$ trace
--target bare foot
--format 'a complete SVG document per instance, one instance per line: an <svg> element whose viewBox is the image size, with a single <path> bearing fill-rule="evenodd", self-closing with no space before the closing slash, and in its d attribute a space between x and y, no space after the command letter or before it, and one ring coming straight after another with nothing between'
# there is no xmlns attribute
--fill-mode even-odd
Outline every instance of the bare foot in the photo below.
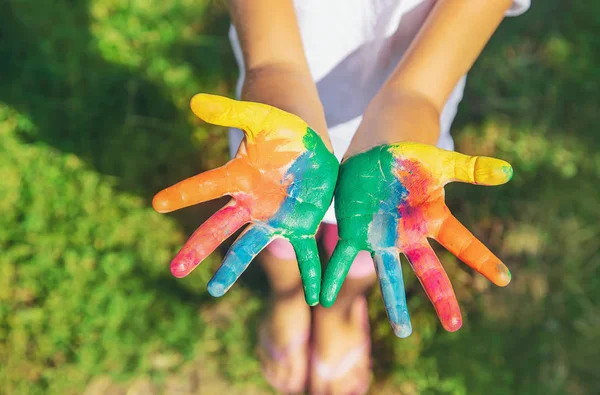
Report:
<svg viewBox="0 0 600 395"><path fill-rule="evenodd" d="M310 384L311 394L322 395L335 395L364 394L368 391L371 379L370 338L366 299L359 295L346 311L334 307L326 308L319 306L314 309L313 318L312 359L310 369Z"/></svg>
<svg viewBox="0 0 600 395"><path fill-rule="evenodd" d="M310 309L305 301L302 288L300 285L295 291L273 296L269 314L260 325L260 338L258 354L266 380L276 389L286 394L303 393L306 388L308 369L308 351L311 320Z"/></svg>

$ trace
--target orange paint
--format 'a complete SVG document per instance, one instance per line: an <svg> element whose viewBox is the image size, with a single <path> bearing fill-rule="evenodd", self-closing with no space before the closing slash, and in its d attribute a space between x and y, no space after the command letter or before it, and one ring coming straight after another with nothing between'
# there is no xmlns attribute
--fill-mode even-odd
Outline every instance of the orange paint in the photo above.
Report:
<svg viewBox="0 0 600 395"><path fill-rule="evenodd" d="M336 159L316 133L301 118L264 104L237 101L218 96L199 94L191 100L191 109L197 116L210 123L243 129L246 136L235 158L223 166L189 178L159 192L153 199L153 206L157 212L165 213L228 195L232 197L231 201L197 229L172 261L171 270L176 277L185 277L224 240L247 223L251 223L232 246L223 263L209 284L209 292L214 296L221 296L231 287L258 253L275 237L287 237L298 252L299 269L303 280L307 302L312 305L318 303L321 269L314 237L319 224L331 202L339 165Z"/></svg>
<svg viewBox="0 0 600 395"><path fill-rule="evenodd" d="M512 168L504 161L491 158L467 156L428 145L407 142L376 147L347 159L341 166L336 192L336 215L338 219L340 240L327 267L323 284L322 304L328 306L332 304L353 259L360 250L367 250L373 255L382 294L391 325L397 337L407 337L412 331L404 289L403 276L398 255L402 253L407 257L416 275L434 306L444 328L449 331L457 331L462 324L461 314L451 283L428 241L429 237L434 238L465 263L499 286L506 286L510 281L510 273L504 264L452 216L444 201L444 185L453 181L495 185L507 182L512 175Z"/></svg>

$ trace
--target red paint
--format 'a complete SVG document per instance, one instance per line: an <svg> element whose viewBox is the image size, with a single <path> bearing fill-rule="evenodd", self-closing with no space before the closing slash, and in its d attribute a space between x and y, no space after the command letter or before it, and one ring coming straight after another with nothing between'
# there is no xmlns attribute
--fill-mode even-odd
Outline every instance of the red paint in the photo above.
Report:
<svg viewBox="0 0 600 395"><path fill-rule="evenodd" d="M422 286L433 304L441 323L446 330L452 332L457 331L462 325L462 319L460 309L450 281L439 260L430 246L424 245L404 252Z"/></svg>
<svg viewBox="0 0 600 395"><path fill-rule="evenodd" d="M216 249L220 243L251 220L250 213L248 209L235 203L224 207L211 216L207 221L200 226L188 240L176 256L171 263L171 272L174 276L179 278L187 276L196 266Z"/></svg>

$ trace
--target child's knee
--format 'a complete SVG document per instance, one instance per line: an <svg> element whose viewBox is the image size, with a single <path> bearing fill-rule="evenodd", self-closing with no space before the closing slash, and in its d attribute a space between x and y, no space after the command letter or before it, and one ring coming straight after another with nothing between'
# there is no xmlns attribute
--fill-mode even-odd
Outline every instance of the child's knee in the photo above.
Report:
<svg viewBox="0 0 600 395"><path fill-rule="evenodd" d="M277 258L287 260L295 259L296 257L294 249L291 243L287 239L279 238L272 241L266 248L268 251L270 253Z"/></svg>
<svg viewBox="0 0 600 395"><path fill-rule="evenodd" d="M347 277L356 279L366 277L371 275L375 272L374 263L370 254L366 251L360 251L354 260L348 273ZM322 233L322 240L324 249L328 257L331 257L338 240L338 229L337 225L329 224L323 224L321 229Z"/></svg>
<svg viewBox="0 0 600 395"><path fill-rule="evenodd" d="M349 278L362 278L370 276L374 273L375 269L373 260L369 252L365 251L360 251L351 266L347 276Z"/></svg>

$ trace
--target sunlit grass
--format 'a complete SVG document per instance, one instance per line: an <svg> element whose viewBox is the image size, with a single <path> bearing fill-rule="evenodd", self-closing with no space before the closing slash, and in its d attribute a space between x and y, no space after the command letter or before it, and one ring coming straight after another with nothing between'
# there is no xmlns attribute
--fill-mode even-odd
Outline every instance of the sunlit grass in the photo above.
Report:
<svg viewBox="0 0 600 395"><path fill-rule="evenodd" d="M254 355L255 328L265 304L262 278L253 270L225 297L215 302L204 289L219 259L218 252L184 281L171 278L167 263L188 234L216 207L213 203L165 217L153 212L148 202L158 189L227 160L225 130L198 122L187 108L191 95L201 91L232 95L236 72L226 37L227 20L222 2L190 0L44 2L10 0L0 19L0 157L0 394L79 394L87 387L89 395L157 388L168 394L183 391L202 393L258 393L268 391ZM453 185L448 188L448 201L453 213L509 265L514 282L499 290L440 249L441 258L453 282L465 317L462 331L452 334L444 333L427 298L405 262L404 267L415 334L401 341L392 335L377 290L370 296L376 372L375 393L406 394L587 394L600 392L596 371L600 358L600 305L600 243L600 149L598 103L600 52L598 38L600 5L574 0L568 7L551 0L538 4L525 16L505 22L469 75L467 92L453 131L460 152L501 157L512 163L516 175L509 184L493 188Z"/></svg>

